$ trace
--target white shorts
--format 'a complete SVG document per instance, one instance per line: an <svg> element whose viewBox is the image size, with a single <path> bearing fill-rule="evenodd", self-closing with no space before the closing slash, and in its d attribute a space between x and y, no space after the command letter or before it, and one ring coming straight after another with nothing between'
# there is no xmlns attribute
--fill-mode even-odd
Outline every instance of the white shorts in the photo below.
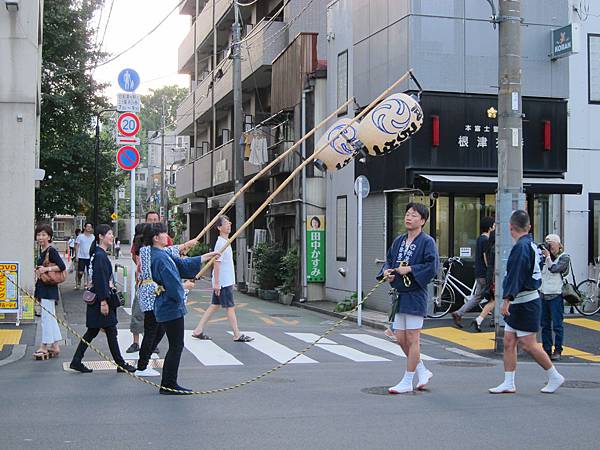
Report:
<svg viewBox="0 0 600 450"><path fill-rule="evenodd" d="M507 324L505 324L505 332L511 332L516 333L516 336L519 337L524 337L532 334L536 334L534 332L530 332L513 329L512 327Z"/></svg>
<svg viewBox="0 0 600 450"><path fill-rule="evenodd" d="M415 315L411 315L402 313L395 313L395 319L393 323L393 330L411 330L422 329L424 320L424 317Z"/></svg>

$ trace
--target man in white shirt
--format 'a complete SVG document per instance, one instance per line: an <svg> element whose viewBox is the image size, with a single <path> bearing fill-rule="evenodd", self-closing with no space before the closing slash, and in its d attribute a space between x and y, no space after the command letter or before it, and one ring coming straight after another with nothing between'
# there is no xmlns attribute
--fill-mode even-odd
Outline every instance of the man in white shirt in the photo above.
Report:
<svg viewBox="0 0 600 450"><path fill-rule="evenodd" d="M231 245L221 252L222 248L225 247L231 232L231 222L227 216L221 214L214 225L219 232L219 237L214 247L214 251L223 253L220 257L215 260L212 279L213 289L213 294L211 304L202 317L198 325L191 335L197 339L206 340L212 339L203 332L203 331L212 314L217 311L220 307L225 309L226 316L233 330L233 337L235 342L249 342L254 339L241 333L238 327L233 296L233 287L235 283L235 273Z"/></svg>
<svg viewBox="0 0 600 450"><path fill-rule="evenodd" d="M90 249L95 238L93 231L93 225L89 222L85 224L83 233L79 234L75 242L75 254L77 261L76 284L75 288L76 290L80 288L82 276L85 275L84 287L87 286L88 278L88 271L90 263Z"/></svg>

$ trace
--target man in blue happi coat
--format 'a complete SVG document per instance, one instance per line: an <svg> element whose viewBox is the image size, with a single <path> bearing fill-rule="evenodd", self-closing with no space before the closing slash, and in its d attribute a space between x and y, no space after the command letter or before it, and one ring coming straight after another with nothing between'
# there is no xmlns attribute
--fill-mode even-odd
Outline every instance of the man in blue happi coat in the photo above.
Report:
<svg viewBox="0 0 600 450"><path fill-rule="evenodd" d="M439 265L439 254L434 240L422 230L429 217L429 209L421 203L410 203L406 206L405 219L405 225L407 233L396 238L388 251L385 264L377 278L385 276L397 293L395 304L393 328L397 342L402 348L407 357L407 366L403 379L396 385L388 389L391 394L407 393L413 390L413 379L416 372L418 378L417 389L424 389L432 375L420 359L420 333L426 313L428 293L427 286L437 273Z"/></svg>
<svg viewBox="0 0 600 450"><path fill-rule="evenodd" d="M540 390L544 393L553 393L564 383L564 377L560 375L543 349L536 339L536 335L540 328L542 306L538 291L542 281L540 258L539 252L530 233L530 218L526 211L518 210L511 215L510 222L510 232L515 242L507 262L507 271L503 281L503 301L501 312L505 319L504 342L504 362L505 378L503 383L496 387L488 389L491 394L516 393L515 374L517 362L517 347L518 343L542 367L546 370L548 381L545 387Z"/></svg>

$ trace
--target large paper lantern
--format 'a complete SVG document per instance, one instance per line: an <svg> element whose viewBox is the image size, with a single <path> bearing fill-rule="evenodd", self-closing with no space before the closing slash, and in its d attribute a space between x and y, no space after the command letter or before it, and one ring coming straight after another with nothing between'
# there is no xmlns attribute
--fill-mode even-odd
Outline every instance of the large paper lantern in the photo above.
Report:
<svg viewBox="0 0 600 450"><path fill-rule="evenodd" d="M418 131L423 123L423 111L418 102L412 96L402 93L389 96L369 112L357 127L358 137L365 146L370 156L381 156L392 151Z"/></svg>
<svg viewBox="0 0 600 450"><path fill-rule="evenodd" d="M327 130L327 131L319 140L314 150L317 151L327 144L326 148L318 154L315 164L319 169L330 171L340 170L349 163L357 153L352 144L357 140L357 130L352 124L340 134L340 131L350 123L351 119L344 118L339 120ZM327 143L333 139L329 144Z"/></svg>

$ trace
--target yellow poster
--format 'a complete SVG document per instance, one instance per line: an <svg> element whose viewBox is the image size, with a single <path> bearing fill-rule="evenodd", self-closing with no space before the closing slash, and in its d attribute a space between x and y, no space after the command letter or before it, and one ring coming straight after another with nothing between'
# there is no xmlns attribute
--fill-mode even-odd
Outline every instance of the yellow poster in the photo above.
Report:
<svg viewBox="0 0 600 450"><path fill-rule="evenodd" d="M22 311L21 320L28 320L35 321L34 310L34 300L31 296L27 295L22 298Z"/></svg>
<svg viewBox="0 0 600 450"><path fill-rule="evenodd" d="M19 298L17 286L19 281L19 263L15 262L0 262L0 313L17 313L19 310Z"/></svg>

